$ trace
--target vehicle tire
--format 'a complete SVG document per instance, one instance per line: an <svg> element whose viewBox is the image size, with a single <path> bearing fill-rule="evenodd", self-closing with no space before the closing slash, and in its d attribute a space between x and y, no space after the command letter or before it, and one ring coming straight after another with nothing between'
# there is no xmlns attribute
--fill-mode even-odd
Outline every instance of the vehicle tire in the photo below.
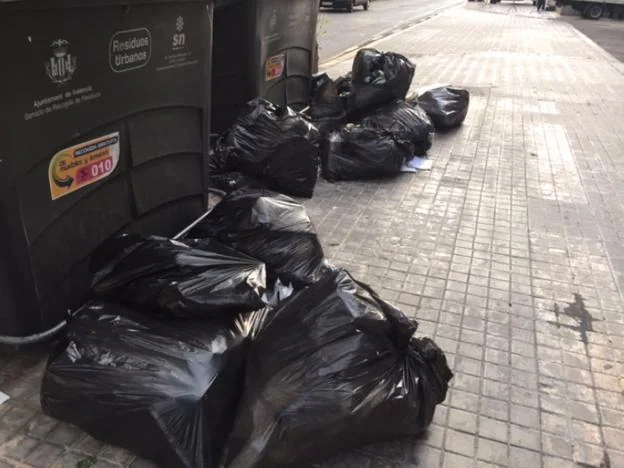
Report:
<svg viewBox="0 0 624 468"><path fill-rule="evenodd" d="M595 20L599 20L603 15L604 11L604 6L600 4L591 4L586 7L586 8L584 12L584 16L589 19Z"/></svg>
<svg viewBox="0 0 624 468"><path fill-rule="evenodd" d="M363 5L363 9L364 11L368 11L369 9L370 0L366 0L366 1Z"/></svg>

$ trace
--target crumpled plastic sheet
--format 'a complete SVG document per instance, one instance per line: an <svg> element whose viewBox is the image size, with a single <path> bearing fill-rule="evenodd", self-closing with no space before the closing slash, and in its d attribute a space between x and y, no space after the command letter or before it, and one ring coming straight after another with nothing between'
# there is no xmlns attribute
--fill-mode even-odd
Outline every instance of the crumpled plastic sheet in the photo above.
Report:
<svg viewBox="0 0 624 468"><path fill-rule="evenodd" d="M275 307L288 298L294 293L294 289L291 284L285 285L278 279L276 283L273 288L269 291L264 293L262 297L263 302L268 306Z"/></svg>

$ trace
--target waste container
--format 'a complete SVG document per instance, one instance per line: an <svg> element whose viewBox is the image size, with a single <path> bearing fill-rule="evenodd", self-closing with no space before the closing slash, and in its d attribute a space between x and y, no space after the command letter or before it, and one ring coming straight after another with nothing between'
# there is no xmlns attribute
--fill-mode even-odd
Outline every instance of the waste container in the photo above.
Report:
<svg viewBox="0 0 624 468"><path fill-rule="evenodd" d="M205 158L208 148L213 0L58 0L0 1L0 37L4 46L2 73L0 77L0 140L4 145L0 158L0 342L44 332L63 320L67 310L80 306L88 297L90 282L88 267L90 253L105 239L121 231L166 235L174 234L205 211Z"/></svg>
<svg viewBox="0 0 624 468"><path fill-rule="evenodd" d="M213 45L212 106L212 130L218 134L230 127L244 104L255 97L262 97L278 105L305 106L308 99L316 42L316 30L319 6L318 0L216 0L215 5Z"/></svg>

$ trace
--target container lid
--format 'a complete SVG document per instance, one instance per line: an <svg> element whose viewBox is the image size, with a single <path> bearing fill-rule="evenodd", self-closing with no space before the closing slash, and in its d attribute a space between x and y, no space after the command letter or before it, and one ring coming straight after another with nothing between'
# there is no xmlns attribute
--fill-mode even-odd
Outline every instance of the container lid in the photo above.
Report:
<svg viewBox="0 0 624 468"><path fill-rule="evenodd" d="M204 3L211 6L215 0L52 0L0 0L0 11L5 12L17 11L40 10L65 9L76 8L88 8L112 6L129 6L134 5L157 4L194 3Z"/></svg>

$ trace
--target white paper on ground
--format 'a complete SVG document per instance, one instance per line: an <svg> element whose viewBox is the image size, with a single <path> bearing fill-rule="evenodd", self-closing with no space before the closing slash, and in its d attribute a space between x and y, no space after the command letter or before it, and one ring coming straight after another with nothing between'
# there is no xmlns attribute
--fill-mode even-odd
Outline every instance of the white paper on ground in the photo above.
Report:
<svg viewBox="0 0 624 468"><path fill-rule="evenodd" d="M415 157L404 164L400 172L416 172L426 170L432 170L432 160L419 157Z"/></svg>
<svg viewBox="0 0 624 468"><path fill-rule="evenodd" d="M407 163L408 166L419 170L431 170L432 168L432 160L419 157L415 157Z"/></svg>
<svg viewBox="0 0 624 468"><path fill-rule="evenodd" d="M2 392L0 390L0 405L1 405L10 399L10 397Z"/></svg>
<svg viewBox="0 0 624 468"><path fill-rule="evenodd" d="M411 167L406 164L405 163L402 167L400 172L407 173L414 173L419 172L419 170Z"/></svg>

